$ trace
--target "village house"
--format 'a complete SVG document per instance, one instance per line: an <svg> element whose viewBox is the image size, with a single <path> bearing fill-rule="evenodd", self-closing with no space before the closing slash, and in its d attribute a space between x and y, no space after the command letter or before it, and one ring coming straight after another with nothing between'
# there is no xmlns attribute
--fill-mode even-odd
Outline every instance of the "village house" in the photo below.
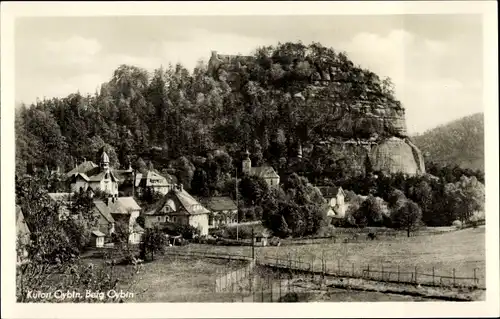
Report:
<svg viewBox="0 0 500 319"><path fill-rule="evenodd" d="M155 192L165 195L166 194L175 187L175 182L172 176L168 175L165 177L156 172L152 170L148 170L143 173L137 173L136 178L136 185L139 191L138 194L140 194L147 188L151 188Z"/></svg>
<svg viewBox="0 0 500 319"><path fill-rule="evenodd" d="M106 236L110 236L111 234L115 232L115 221L107 204L102 200L94 200L93 203L94 207L93 207L95 215L97 218L97 223L96 230L98 230Z"/></svg>
<svg viewBox="0 0 500 319"><path fill-rule="evenodd" d="M203 198L199 201L210 211L209 216L208 224L209 228L215 228L220 227L225 225L234 224L238 222L238 208L236 204L230 197L223 196L213 197Z"/></svg>
<svg viewBox="0 0 500 319"><path fill-rule="evenodd" d="M128 169L118 170L114 170L114 174L118 179L119 196L134 196L136 195L141 196L144 192L148 188L157 193L164 195L175 186L175 178L169 175L165 177L153 170L135 170L130 167Z"/></svg>
<svg viewBox="0 0 500 319"><path fill-rule="evenodd" d="M101 232L98 230L93 230L91 233L91 244L89 244L93 247L100 248L104 247L105 241L105 234Z"/></svg>
<svg viewBox="0 0 500 319"><path fill-rule="evenodd" d="M317 187L333 211L335 217L342 218L345 216L346 209L346 205L344 200L345 198L345 193L341 187L327 186L320 186L322 187ZM332 211L328 210L330 216Z"/></svg>
<svg viewBox="0 0 500 319"><path fill-rule="evenodd" d="M129 236L129 243L136 244L140 243L144 230L137 224L136 220L140 213L141 207L136 202L133 197L110 197L105 200L95 200L94 205L101 216L99 219L99 231L107 235L108 235L116 231L116 224L121 222L128 226Z"/></svg>
<svg viewBox="0 0 500 319"><path fill-rule="evenodd" d="M278 187L280 182L280 177L271 166L265 166L253 167L250 159L248 151L245 152L245 158L242 163L242 172L250 176L257 176L263 178L270 187Z"/></svg>
<svg viewBox="0 0 500 319"><path fill-rule="evenodd" d="M167 222L177 224L190 225L200 230L200 235L208 235L208 231L209 227L208 223L210 211L203 207L199 202L183 189L183 185L182 184L169 191L160 201L156 203L153 209L145 213L145 225L147 229Z"/></svg>
<svg viewBox="0 0 500 319"><path fill-rule="evenodd" d="M102 152L100 159L100 166L98 166L92 162L85 161L66 174L67 180L70 185L71 192L78 192L81 190L86 191L89 187L94 191L98 189L113 196L118 196L118 184L119 180L111 168L110 165L109 157L106 152Z"/></svg>

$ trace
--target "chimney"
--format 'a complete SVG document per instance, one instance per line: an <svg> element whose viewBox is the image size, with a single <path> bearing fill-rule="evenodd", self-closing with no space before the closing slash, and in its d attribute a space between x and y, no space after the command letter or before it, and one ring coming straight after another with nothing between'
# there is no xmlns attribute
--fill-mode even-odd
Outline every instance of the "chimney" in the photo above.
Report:
<svg viewBox="0 0 500 319"><path fill-rule="evenodd" d="M179 187L179 191L181 191L182 193L183 189L183 185L181 182L178 187Z"/></svg>
<svg viewBox="0 0 500 319"><path fill-rule="evenodd" d="M109 197L107 199L106 205L107 204L108 207L110 203L111 203L112 199L113 198Z"/></svg>
<svg viewBox="0 0 500 319"><path fill-rule="evenodd" d="M83 160L84 164L86 162L86 158L84 156Z"/></svg>
<svg viewBox="0 0 500 319"><path fill-rule="evenodd" d="M215 58L217 57L217 51L213 50L211 52L212 57Z"/></svg>

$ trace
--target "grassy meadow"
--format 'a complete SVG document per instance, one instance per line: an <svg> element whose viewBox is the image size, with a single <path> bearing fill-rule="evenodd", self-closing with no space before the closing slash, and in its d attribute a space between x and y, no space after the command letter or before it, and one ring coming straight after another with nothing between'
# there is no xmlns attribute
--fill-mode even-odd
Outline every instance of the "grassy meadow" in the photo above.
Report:
<svg viewBox="0 0 500 319"><path fill-rule="evenodd" d="M122 282L119 288L124 290L133 292L135 294L134 298L127 299L127 302L225 302L232 301L230 294L214 294L215 284L215 280L218 275L237 269L246 265L242 262L234 261L229 262L225 260L215 259L178 258L165 256L144 264L142 269L135 279L135 283L131 285L131 282Z"/></svg>
<svg viewBox="0 0 500 319"><path fill-rule="evenodd" d="M278 258L282 260L291 259L314 263L314 269L321 269L322 259L324 260L328 271L333 271L339 268L343 271L354 271L358 273L369 266L371 270L375 270L396 271L399 265L400 272L414 272L416 266L418 274L432 274L434 268L435 276L453 276L453 268L457 277L473 277L475 267L480 286L485 286L485 227L479 227L431 235L422 235L408 238L403 236L382 238L374 241L362 240L358 242L344 243L338 241L328 240L306 245L290 245L259 247L255 247L255 254L257 259L270 258ZM218 246L198 244L191 244L184 247L172 247L176 250L205 251L251 256L251 247L245 246ZM449 281L453 279L444 279Z"/></svg>

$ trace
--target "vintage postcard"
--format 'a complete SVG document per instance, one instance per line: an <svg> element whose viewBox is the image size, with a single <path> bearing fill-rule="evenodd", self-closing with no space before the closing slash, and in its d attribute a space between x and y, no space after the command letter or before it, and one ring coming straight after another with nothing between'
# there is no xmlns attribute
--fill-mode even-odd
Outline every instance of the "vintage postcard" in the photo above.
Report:
<svg viewBox="0 0 500 319"><path fill-rule="evenodd" d="M5 318L64 317L287 317L498 316L498 136L497 19L495 2L445 2L220 2L6 3L2 7L2 312Z"/></svg>

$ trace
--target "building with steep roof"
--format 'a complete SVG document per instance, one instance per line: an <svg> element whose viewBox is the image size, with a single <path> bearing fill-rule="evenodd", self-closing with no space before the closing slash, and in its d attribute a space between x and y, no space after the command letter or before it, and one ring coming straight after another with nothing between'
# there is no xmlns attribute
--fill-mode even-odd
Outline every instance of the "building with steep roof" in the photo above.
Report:
<svg viewBox="0 0 500 319"><path fill-rule="evenodd" d="M280 181L280 177L275 171L273 167L265 165L258 167L253 167L250 159L248 150L246 152L246 156L242 163L242 172L247 175L252 176L257 176L263 178L267 183L271 187L275 187L279 186Z"/></svg>
<svg viewBox="0 0 500 319"><path fill-rule="evenodd" d="M225 225L234 224L238 222L238 208L236 204L230 197L224 196L215 196L213 197L200 198L200 202L210 211L208 224L210 228L214 228L219 227Z"/></svg>
<svg viewBox="0 0 500 319"><path fill-rule="evenodd" d="M319 186L318 189L326 200L328 204L332 210L328 209L327 208L328 214L332 215L331 214L333 209L335 217L342 218L345 216L346 209L345 198L345 193L342 187L328 186Z"/></svg>
<svg viewBox="0 0 500 319"><path fill-rule="evenodd" d="M140 213L141 208L134 199L133 197L110 197L105 200L94 200L95 209L98 214L98 229L105 234L109 235L115 231L116 222L122 222L129 226L129 242L134 243L139 243L143 232L142 228L138 227L136 220Z"/></svg>
<svg viewBox="0 0 500 319"><path fill-rule="evenodd" d="M100 165L98 166L92 162L85 161L66 174L67 180L69 183L72 192L85 191L89 188L95 191L95 190L99 189L104 192L116 197L118 196L118 186L119 180L110 166L110 162L109 157L105 151L103 151L100 158Z"/></svg>
<svg viewBox="0 0 500 319"><path fill-rule="evenodd" d="M185 225L190 225L200 230L200 235L208 235L208 231L209 227L208 222L208 218L210 211L201 204L197 200L184 190L182 184L169 191L160 201L155 204L151 210L145 213L145 226L148 228L165 223L173 223Z"/></svg>

